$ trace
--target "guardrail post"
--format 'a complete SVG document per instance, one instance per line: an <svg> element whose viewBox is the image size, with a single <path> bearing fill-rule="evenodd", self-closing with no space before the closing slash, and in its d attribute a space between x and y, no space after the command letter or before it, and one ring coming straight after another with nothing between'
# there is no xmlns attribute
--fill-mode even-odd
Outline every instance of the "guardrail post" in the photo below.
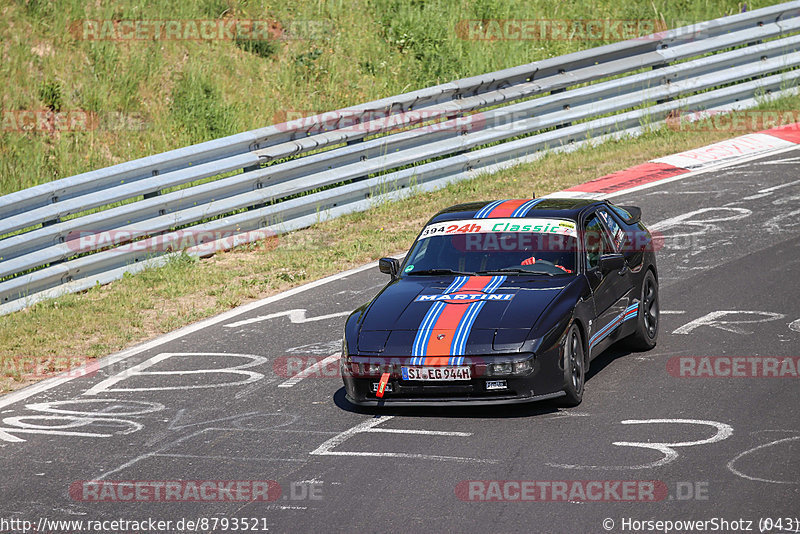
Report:
<svg viewBox="0 0 800 534"><path fill-rule="evenodd" d="M147 193L143 194L143 199L148 199L156 197L161 195L161 189ZM151 176L155 176L159 175L159 171L157 170L153 170L151 174Z"/></svg>

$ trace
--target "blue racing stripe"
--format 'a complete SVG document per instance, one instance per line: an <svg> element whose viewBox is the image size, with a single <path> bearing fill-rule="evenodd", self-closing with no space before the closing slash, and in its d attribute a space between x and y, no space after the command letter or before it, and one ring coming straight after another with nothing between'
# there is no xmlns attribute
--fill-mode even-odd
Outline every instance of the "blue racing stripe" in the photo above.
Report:
<svg viewBox="0 0 800 534"><path fill-rule="evenodd" d="M512 213L511 217L524 217L533 206L534 206L545 199L542 198L538 199L533 199L525 203L520 206Z"/></svg>
<svg viewBox="0 0 800 534"><path fill-rule="evenodd" d="M451 345L451 355L450 362L457 360L457 356L463 355L466 341L469 334L472 323L485 302L485 301L471 303L462 317L455 331Z"/></svg>
<svg viewBox="0 0 800 534"><path fill-rule="evenodd" d="M420 365L426 354L428 341L432 332L432 328L445 306L445 302L439 301L432 305L426 314L417 332L412 348L412 365Z"/></svg>
<svg viewBox="0 0 800 534"><path fill-rule="evenodd" d="M625 321L629 320L638 316L638 311L639 303L636 303L626 308L624 316L624 321Z"/></svg>
<svg viewBox="0 0 800 534"><path fill-rule="evenodd" d="M637 303L627 307L622 313L615 318L607 325L595 334L590 340L590 348L601 341L625 321L637 316L639 304Z"/></svg>
<svg viewBox="0 0 800 534"><path fill-rule="evenodd" d="M469 278L468 276L457 276L450 285L444 291L445 294L448 294L457 291L466 284Z"/></svg>
<svg viewBox="0 0 800 534"><path fill-rule="evenodd" d="M459 344L457 347L456 358L455 365L461 365L464 361L464 355L466 347L466 344L469 334L476 319L483 306L485 305L485 301L474 303L475 307L467 317L467 322L464 327L463 334L459 340Z"/></svg>
<svg viewBox="0 0 800 534"><path fill-rule="evenodd" d="M451 356L449 360L449 364L453 364L460 365L464 360L463 356L466 349L466 343L474 323L478 315L486 301L478 301L470 304L467 310L457 326L453 340L451 344ZM483 291L485 293L493 293L507 280L507 276L503 275L493 276Z"/></svg>
<svg viewBox="0 0 800 534"><path fill-rule="evenodd" d="M501 275L497 276L494 276L487 286L484 291L486 293L494 293L507 279L507 275Z"/></svg>
<svg viewBox="0 0 800 534"><path fill-rule="evenodd" d="M485 206L475 214L474 218L486 218L493 209L501 204L507 200L505 199L503 200L498 200L490 203Z"/></svg>
<svg viewBox="0 0 800 534"><path fill-rule="evenodd" d="M440 301L433 304L424 317L415 337L412 347L412 365L421 365L426 355L428 341L432 332L432 328L444 308L444 302ZM468 276L459 275L455 277L449 286L444 291L445 294L456 292L465 285L469 278ZM441 307L436 305L441 303Z"/></svg>
<svg viewBox="0 0 800 534"><path fill-rule="evenodd" d="M622 322L623 315L621 314L613 319L613 320L602 329L595 334L590 340L590 347L594 345L606 337L612 331Z"/></svg>

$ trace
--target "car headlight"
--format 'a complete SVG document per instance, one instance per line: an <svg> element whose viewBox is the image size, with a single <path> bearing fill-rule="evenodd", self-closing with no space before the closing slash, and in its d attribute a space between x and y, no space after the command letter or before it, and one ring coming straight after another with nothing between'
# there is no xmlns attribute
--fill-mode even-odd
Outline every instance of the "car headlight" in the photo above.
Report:
<svg viewBox="0 0 800 534"><path fill-rule="evenodd" d="M532 360L527 360L521 361L513 363L513 374L524 374L532 369Z"/></svg>
<svg viewBox="0 0 800 534"><path fill-rule="evenodd" d="M513 375L523 375L529 373L533 368L533 358L515 362L505 362L490 364L488 367L488 373L490 376Z"/></svg>
<svg viewBox="0 0 800 534"><path fill-rule="evenodd" d="M507 375L512 373L512 363L508 362L503 363L497 363L491 365L491 369L492 375Z"/></svg>

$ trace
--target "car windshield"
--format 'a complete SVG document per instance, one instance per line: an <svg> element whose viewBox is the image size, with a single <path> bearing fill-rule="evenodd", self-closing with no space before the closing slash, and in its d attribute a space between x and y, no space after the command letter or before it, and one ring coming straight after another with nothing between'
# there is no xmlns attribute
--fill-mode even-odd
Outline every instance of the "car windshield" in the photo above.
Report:
<svg viewBox="0 0 800 534"><path fill-rule="evenodd" d="M524 274L567 275L575 273L576 267L577 243L574 221L557 219L477 219L450 221L431 224L425 228L411 250L402 269L404 276L451 274L469 275L502 273L507 274Z"/></svg>

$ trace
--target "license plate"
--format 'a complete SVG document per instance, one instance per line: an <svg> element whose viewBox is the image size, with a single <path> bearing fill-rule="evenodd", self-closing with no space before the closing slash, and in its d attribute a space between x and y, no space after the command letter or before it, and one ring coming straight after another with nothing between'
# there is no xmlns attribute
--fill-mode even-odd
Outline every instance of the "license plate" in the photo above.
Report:
<svg viewBox="0 0 800 534"><path fill-rule="evenodd" d="M486 389L490 390L507 389L507 380L498 380L496 381L486 381Z"/></svg>
<svg viewBox="0 0 800 534"><path fill-rule="evenodd" d="M448 381L471 380L470 366L448 367L436 367L402 367L401 370L403 380L441 381Z"/></svg>

